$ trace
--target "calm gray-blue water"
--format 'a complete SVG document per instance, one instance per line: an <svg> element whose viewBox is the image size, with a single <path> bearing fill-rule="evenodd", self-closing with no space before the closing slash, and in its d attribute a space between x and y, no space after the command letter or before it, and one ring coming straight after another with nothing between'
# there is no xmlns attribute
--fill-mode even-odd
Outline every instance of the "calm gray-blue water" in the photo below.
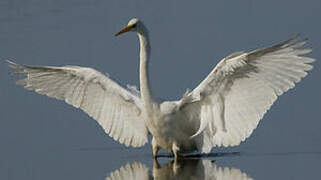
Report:
<svg viewBox="0 0 321 180"><path fill-rule="evenodd" d="M199 2L188 0L181 2L169 0L158 1L134 0L0 0L0 118L0 180L42 180L67 179L72 180L93 179L102 180L107 178L114 179L162 179L254 179L258 180L271 179L320 179L321 141L320 99L321 85L321 23L321 0L284 0L256 1L252 0L234 1L205 1ZM179 99L187 88L193 89L211 70L220 59L234 51L247 51L266 46L288 39L298 33L310 39L307 46L313 48L313 52L308 55L316 59L315 67L306 78L293 89L281 96L268 112L250 138L237 147L213 149L211 156L200 159L192 158L177 162L171 162L172 158L165 157L159 158L159 162L153 162L150 144L138 149L128 148L112 140L97 123L81 111L62 102L28 91L15 85L5 61L7 59L23 64L38 65L75 65L91 67L108 74L123 85L129 84L138 85L138 41L135 34L129 33L116 38L114 34L124 26L132 17L137 17L144 21L150 31L152 51L150 69L151 86L156 97L170 99ZM166 155L162 150L161 154Z"/></svg>

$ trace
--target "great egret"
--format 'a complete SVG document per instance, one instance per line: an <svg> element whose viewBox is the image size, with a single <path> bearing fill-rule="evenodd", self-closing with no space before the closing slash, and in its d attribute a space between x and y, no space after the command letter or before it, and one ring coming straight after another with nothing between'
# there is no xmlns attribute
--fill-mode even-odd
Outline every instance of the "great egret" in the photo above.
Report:
<svg viewBox="0 0 321 180"><path fill-rule="evenodd" d="M238 145L248 137L257 126L262 117L280 95L292 88L314 67L309 64L315 60L308 57L299 56L312 51L306 48L300 48L307 42L297 37L293 38L279 44L247 53L237 52L225 57L193 91L185 93L181 99L176 101L166 101L159 103L153 99L149 86L148 65L150 54L149 34L145 25L139 20L135 18L130 20L127 26L115 35L117 36L128 31L137 32L140 44L140 95L122 87L114 81L93 69L85 67L73 66L54 67L50 66L28 66L20 65L7 61L11 67L18 69L17 74L23 74L27 77L16 82L27 89L36 91L37 93L60 99L84 111L101 125L107 134L127 146L139 147L148 142L148 134L152 134L152 151L155 158L160 148L173 152L176 160L180 153L196 151L207 153L214 147L225 147Z"/></svg>

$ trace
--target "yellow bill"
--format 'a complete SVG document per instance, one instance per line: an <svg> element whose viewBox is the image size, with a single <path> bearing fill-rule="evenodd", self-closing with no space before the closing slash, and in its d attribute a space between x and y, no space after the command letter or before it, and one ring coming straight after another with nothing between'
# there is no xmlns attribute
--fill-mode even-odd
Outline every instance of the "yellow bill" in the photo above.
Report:
<svg viewBox="0 0 321 180"><path fill-rule="evenodd" d="M119 36L119 35L129 31L134 27L134 25L130 25L128 26L127 26L121 30L117 33L116 32L115 36Z"/></svg>

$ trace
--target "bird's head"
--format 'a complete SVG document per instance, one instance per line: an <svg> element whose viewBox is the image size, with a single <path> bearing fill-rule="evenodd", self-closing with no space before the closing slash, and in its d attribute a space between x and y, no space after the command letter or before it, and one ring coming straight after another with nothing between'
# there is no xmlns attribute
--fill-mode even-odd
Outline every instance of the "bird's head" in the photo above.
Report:
<svg viewBox="0 0 321 180"><path fill-rule="evenodd" d="M136 18L132 18L134 19L131 19L128 23L126 27L125 27L117 33L114 35L117 36L126 32L132 31L135 32L140 32L140 31L142 28L142 24L140 20Z"/></svg>

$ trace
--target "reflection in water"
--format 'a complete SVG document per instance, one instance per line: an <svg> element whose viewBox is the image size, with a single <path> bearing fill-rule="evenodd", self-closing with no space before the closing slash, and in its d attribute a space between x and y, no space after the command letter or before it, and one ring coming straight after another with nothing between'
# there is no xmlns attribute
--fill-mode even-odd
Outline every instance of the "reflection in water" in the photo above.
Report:
<svg viewBox="0 0 321 180"><path fill-rule="evenodd" d="M149 170L146 166L141 163L133 162L135 163L129 163L117 170L111 173L109 177L106 178L106 180L145 180L152 179L149 175Z"/></svg>
<svg viewBox="0 0 321 180"><path fill-rule="evenodd" d="M105 180L148 180L152 179L163 180L217 180L253 180L249 177L244 173L243 173L238 169L225 167L223 168L216 165L209 160L197 159L184 159L176 162L172 161L162 166L160 166L156 159L153 163L153 171L150 175L149 170L146 166L141 163L137 162L128 164L113 172Z"/></svg>

